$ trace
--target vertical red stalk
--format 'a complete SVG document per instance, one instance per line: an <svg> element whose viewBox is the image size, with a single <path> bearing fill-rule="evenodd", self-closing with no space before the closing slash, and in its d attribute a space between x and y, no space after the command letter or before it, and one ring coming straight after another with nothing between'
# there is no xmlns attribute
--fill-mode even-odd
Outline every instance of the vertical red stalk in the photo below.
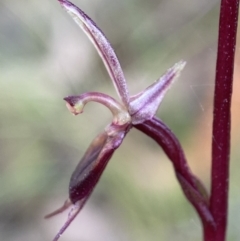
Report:
<svg viewBox="0 0 240 241"><path fill-rule="evenodd" d="M212 142L212 172L211 176L212 180L211 186L210 209L217 227L213 230L212 226L205 227L204 234L205 241L224 241L226 236L228 201L229 177L230 145L231 115L231 103L232 87L234 64L234 56L235 52L238 15L239 0L222 0L221 3L219 29L218 50L216 70L215 88L214 97L214 108Z"/></svg>

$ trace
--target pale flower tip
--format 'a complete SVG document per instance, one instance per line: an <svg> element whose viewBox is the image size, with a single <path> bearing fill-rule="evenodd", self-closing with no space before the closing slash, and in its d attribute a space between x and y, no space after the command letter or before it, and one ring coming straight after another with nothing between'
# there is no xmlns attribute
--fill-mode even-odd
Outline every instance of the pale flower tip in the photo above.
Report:
<svg viewBox="0 0 240 241"><path fill-rule="evenodd" d="M173 69L175 69L175 71L180 73L184 68L187 62L183 60L180 61L173 66Z"/></svg>
<svg viewBox="0 0 240 241"><path fill-rule="evenodd" d="M70 1L66 0L58 0L62 7L66 9L70 8L70 7L74 6Z"/></svg>
<svg viewBox="0 0 240 241"><path fill-rule="evenodd" d="M175 80L179 77L186 64L186 61L180 60L182 61L177 62L173 67L169 69L170 73L173 75L171 79L171 81L169 81L168 86L170 87Z"/></svg>
<svg viewBox="0 0 240 241"><path fill-rule="evenodd" d="M66 106L69 111L74 115L77 115L83 112L84 103L83 105L82 101L78 100L74 99L76 98L71 97L67 97L63 99L66 101Z"/></svg>
<svg viewBox="0 0 240 241"><path fill-rule="evenodd" d="M71 3L66 0L58 0L60 4L65 5L66 4L68 4Z"/></svg>
<svg viewBox="0 0 240 241"><path fill-rule="evenodd" d="M83 112L82 110L79 110L75 107L77 106L72 106L68 103L66 103L66 106L69 111L74 115L77 115Z"/></svg>

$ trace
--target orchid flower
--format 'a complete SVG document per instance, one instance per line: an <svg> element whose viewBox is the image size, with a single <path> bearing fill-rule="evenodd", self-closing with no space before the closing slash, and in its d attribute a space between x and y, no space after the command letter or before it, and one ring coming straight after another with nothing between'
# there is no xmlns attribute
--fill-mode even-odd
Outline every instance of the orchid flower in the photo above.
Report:
<svg viewBox="0 0 240 241"><path fill-rule="evenodd" d="M180 74L186 63L183 61L177 62L174 66L167 70L165 74L144 90L136 95L130 96L128 90L124 75L118 59L113 49L105 36L90 17L86 15L83 11L67 0L58 0L62 6L82 29L87 35L97 50L108 72L116 90L120 98L120 101L116 100L108 95L96 92L91 92L85 93L75 96L69 96L64 99L68 108L72 114L77 115L83 112L85 105L91 101L97 102L107 107L111 112L113 116L112 122L93 140L89 147L77 166L71 177L69 187L69 198L61 208L46 216L47 218L57 214L65 210L71 206L72 208L69 214L66 222L57 234L53 241L57 241L63 233L80 211L91 194L107 164L114 152L121 144L124 138L131 128L134 127L147 134L158 142L172 161L176 172L177 177L184 192L187 197L201 215L206 219L211 221L211 216L208 211L207 200L206 196L201 184L191 173L187 166L185 158L177 139L172 138L173 134L155 115L168 89ZM165 137L170 135L170 140ZM177 157L175 154L178 151Z"/></svg>

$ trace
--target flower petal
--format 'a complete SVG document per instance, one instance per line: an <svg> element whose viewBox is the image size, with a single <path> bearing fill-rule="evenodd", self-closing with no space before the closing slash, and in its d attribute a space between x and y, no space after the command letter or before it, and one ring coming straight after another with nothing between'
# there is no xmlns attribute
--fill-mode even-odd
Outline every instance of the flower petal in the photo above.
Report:
<svg viewBox="0 0 240 241"><path fill-rule="evenodd" d="M142 92L132 97L131 98L130 103L129 112L132 118L132 124L139 124L144 122L147 120L151 119L155 114L159 106L167 91L170 87L171 85L177 78L184 67L186 63L187 62L181 61L177 63L171 68L158 80Z"/></svg>
<svg viewBox="0 0 240 241"><path fill-rule="evenodd" d="M117 57L112 47L107 39L100 29L97 26L95 22L80 9L76 6L70 2L66 0L58 0L63 7L72 17L78 25L79 25L89 38L97 50L104 63L111 78L118 94L122 100L125 106L128 107L129 99L129 95L127 87L125 78L121 67Z"/></svg>
<svg viewBox="0 0 240 241"><path fill-rule="evenodd" d="M72 206L71 211L69 212L67 220L56 235L53 240L54 241L58 241L60 237L61 237L64 232L69 226L81 210L85 203L87 199L88 198L86 198L82 200L73 205Z"/></svg>

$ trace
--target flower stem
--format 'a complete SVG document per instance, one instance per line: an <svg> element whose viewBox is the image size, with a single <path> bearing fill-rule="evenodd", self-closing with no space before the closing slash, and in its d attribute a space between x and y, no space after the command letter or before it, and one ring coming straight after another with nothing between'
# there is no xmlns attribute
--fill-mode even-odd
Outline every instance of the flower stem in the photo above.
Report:
<svg viewBox="0 0 240 241"><path fill-rule="evenodd" d="M208 198L205 189L201 183L191 172L188 166L184 153L180 144L178 140L171 130L160 120L155 117L141 124L134 125L134 127L141 131L154 140L160 145L173 164L176 175L184 193L186 197L189 201L194 207L199 215L202 221L203 225L215 226L213 218L209 209Z"/></svg>
<svg viewBox="0 0 240 241"><path fill-rule="evenodd" d="M212 163L211 186L210 209L216 224L216 229L212 229L211 227L206 227L204 233L205 241L225 241L227 222L228 199L229 179L230 142L231 116L231 102L232 88L234 64L234 56L235 52L238 15L239 0L222 0L221 3L219 29L218 50L216 70L215 88L214 97L213 124L212 143Z"/></svg>

